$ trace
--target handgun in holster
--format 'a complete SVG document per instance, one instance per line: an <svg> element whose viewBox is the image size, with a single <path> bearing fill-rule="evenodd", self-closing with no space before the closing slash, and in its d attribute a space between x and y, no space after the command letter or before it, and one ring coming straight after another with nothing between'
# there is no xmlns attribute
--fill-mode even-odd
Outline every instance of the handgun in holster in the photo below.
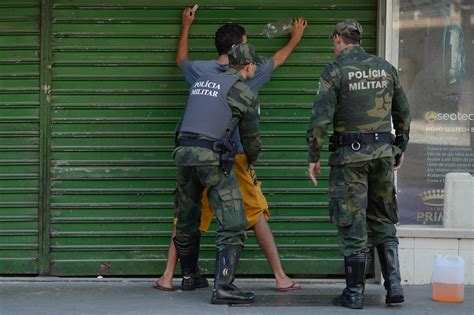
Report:
<svg viewBox="0 0 474 315"><path fill-rule="evenodd" d="M330 152L333 152L337 150L338 146L337 140L337 136L333 134L329 138L329 143L328 148Z"/></svg>
<svg viewBox="0 0 474 315"><path fill-rule="evenodd" d="M227 129L223 137L219 139L215 142L215 151L219 152L219 164L225 176L228 176L232 170L235 158L238 148L236 143L231 140L231 135L232 137L233 130Z"/></svg>

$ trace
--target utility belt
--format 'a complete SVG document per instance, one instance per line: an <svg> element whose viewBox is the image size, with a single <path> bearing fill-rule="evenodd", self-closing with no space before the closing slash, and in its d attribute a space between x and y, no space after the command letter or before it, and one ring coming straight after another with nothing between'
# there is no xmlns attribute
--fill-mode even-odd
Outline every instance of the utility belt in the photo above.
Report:
<svg viewBox="0 0 474 315"><path fill-rule="evenodd" d="M219 164L225 176L228 176L232 170L236 154L237 154L238 148L237 144L230 139L230 135L227 131L223 138L221 138L215 141L184 136L180 137L177 142L176 147L182 146L185 147L197 147L209 149L219 153Z"/></svg>
<svg viewBox="0 0 474 315"><path fill-rule="evenodd" d="M215 147L216 141L204 139L191 138L187 138L184 137L180 138L179 137L176 147L181 147L179 146L186 147L197 147L209 149L218 152L216 147L215 149Z"/></svg>
<svg viewBox="0 0 474 315"><path fill-rule="evenodd" d="M392 144L394 141L394 136L389 132L380 132L378 133L356 133L338 134L334 134L330 136L329 150L334 151L338 148L344 146L350 146L353 151L360 151L362 144L379 143L387 143Z"/></svg>

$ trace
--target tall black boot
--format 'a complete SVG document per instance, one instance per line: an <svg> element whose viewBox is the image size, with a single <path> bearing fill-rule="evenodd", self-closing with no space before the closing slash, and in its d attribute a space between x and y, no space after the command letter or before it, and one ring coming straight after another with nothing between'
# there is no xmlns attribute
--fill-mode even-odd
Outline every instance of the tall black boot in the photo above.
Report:
<svg viewBox="0 0 474 315"><path fill-rule="evenodd" d="M254 294L250 292L244 292L233 284L242 246L240 245L222 245L217 247L216 254L215 280L211 300L211 304L245 304L253 302L255 298Z"/></svg>
<svg viewBox="0 0 474 315"><path fill-rule="evenodd" d="M367 261L367 252L362 252L349 256L345 256L344 259L346 286L341 295L337 297L333 300L333 304L353 309L362 309L364 305L365 274L365 272Z"/></svg>
<svg viewBox="0 0 474 315"><path fill-rule="evenodd" d="M198 288L204 288L209 287L209 284L207 278L202 275L201 272L199 265L199 263L198 262L197 269L195 283L195 287Z"/></svg>
<svg viewBox="0 0 474 315"><path fill-rule="evenodd" d="M400 303L404 302L404 296L401 284L401 280L399 262L398 249L398 245L396 241L390 241L382 244L377 245L377 249L380 261L382 273L384 280L384 286L387 291L386 298L386 304Z"/></svg>
<svg viewBox="0 0 474 315"><path fill-rule="evenodd" d="M179 256L181 266L183 279L182 278L181 289L184 291L189 291L194 290L197 288L207 287L208 285L207 279L201 276L197 264L199 255L200 243L200 237L195 238L187 242L181 242L174 237L173 240Z"/></svg>

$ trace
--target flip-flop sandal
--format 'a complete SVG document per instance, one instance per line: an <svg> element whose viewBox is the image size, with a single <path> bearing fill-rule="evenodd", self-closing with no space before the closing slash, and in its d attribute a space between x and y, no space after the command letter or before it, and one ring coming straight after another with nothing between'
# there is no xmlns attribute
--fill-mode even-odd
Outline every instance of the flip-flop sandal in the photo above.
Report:
<svg viewBox="0 0 474 315"><path fill-rule="evenodd" d="M301 285L298 284L294 282L292 282L292 283L289 287L275 288L275 291L280 292L285 292L299 290L301 289Z"/></svg>
<svg viewBox="0 0 474 315"><path fill-rule="evenodd" d="M168 292L173 291L176 289L173 287L165 287L159 284L157 280L153 286L153 288Z"/></svg>

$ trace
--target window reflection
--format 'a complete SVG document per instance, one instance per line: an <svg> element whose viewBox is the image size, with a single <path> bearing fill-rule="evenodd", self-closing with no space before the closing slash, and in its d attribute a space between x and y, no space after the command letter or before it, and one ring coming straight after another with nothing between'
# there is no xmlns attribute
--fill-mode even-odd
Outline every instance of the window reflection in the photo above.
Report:
<svg viewBox="0 0 474 315"><path fill-rule="evenodd" d="M401 81L410 103L413 118L410 137L411 142L408 148L404 166L398 173L398 196L400 212L400 223L408 224L442 225L444 198L444 179L446 174L452 172L461 172L474 174L474 154L473 145L474 141L473 70L473 40L474 4L469 0L400 0L394 2L393 11L398 13L399 19L393 27L398 27L399 38L393 38L394 44L398 45L398 63Z"/></svg>

